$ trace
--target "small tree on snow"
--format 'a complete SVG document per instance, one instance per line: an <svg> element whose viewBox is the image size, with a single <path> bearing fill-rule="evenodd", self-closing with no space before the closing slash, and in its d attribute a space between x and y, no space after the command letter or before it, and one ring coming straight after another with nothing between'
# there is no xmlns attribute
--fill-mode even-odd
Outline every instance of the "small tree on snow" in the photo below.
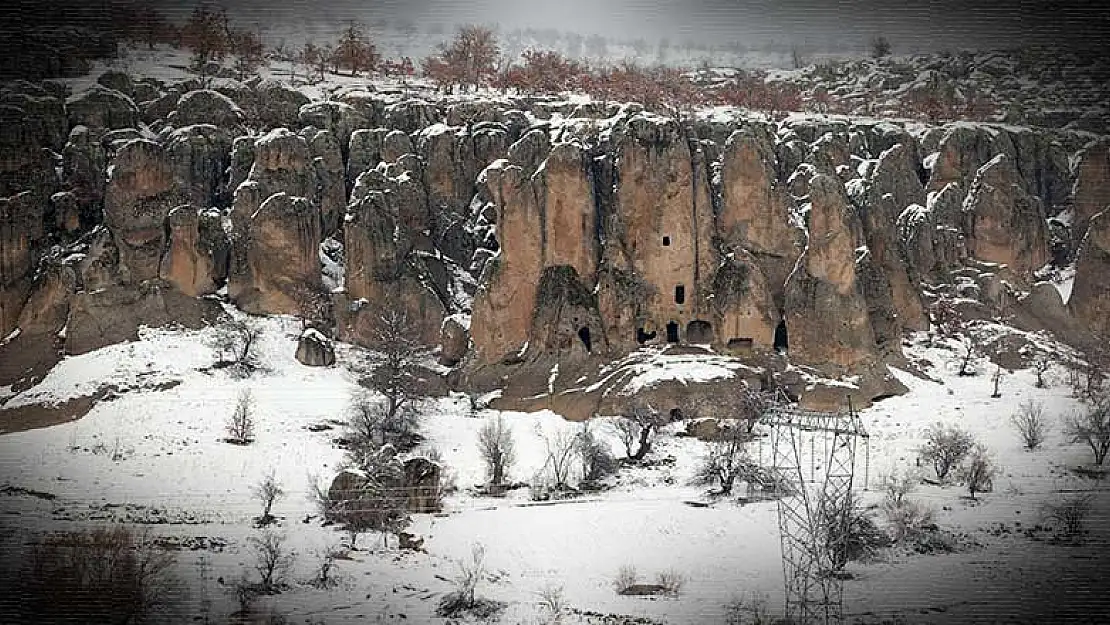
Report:
<svg viewBox="0 0 1110 625"><path fill-rule="evenodd" d="M724 496L731 494L734 484L738 480L751 482L760 479L761 469L750 457L747 450L748 435L738 428L731 428L723 431L718 438L707 443L708 449L695 476L695 483L711 485L716 484L719 489L716 494Z"/></svg>
<svg viewBox="0 0 1110 625"><path fill-rule="evenodd" d="M1032 362L1032 367L1036 376L1036 388L1046 388L1045 376L1051 367L1052 362L1048 355L1043 353L1037 355Z"/></svg>
<svg viewBox="0 0 1110 625"><path fill-rule="evenodd" d="M253 497L261 503L263 509L258 521L259 526L264 526L273 523L274 519L271 515L271 510L274 503L285 495L285 491L280 484L271 469L263 478L259 483L252 487L251 492Z"/></svg>
<svg viewBox="0 0 1110 625"><path fill-rule="evenodd" d="M294 562L294 554L286 549L284 536L270 531L266 531L258 535L247 539L256 558L255 568L260 577L260 588L265 591L273 591L284 585L285 575Z"/></svg>
<svg viewBox="0 0 1110 625"><path fill-rule="evenodd" d="M971 498L975 499L977 493L990 491L994 475L996 474L996 468L989 456L987 449L982 444L976 444L958 470L958 476L964 483L967 488Z"/></svg>
<svg viewBox="0 0 1110 625"><path fill-rule="evenodd" d="M261 330L257 325L250 321L239 319L232 319L216 327L214 336L211 341L211 347L217 351L220 363L233 366L242 373L248 373L257 367L256 349L258 340L261 335Z"/></svg>
<svg viewBox="0 0 1110 625"><path fill-rule="evenodd" d="M615 423L618 436L624 447L628 460L639 461L650 452L653 438L658 428L665 424L665 420L655 408L645 402L635 401L624 410Z"/></svg>
<svg viewBox="0 0 1110 625"><path fill-rule="evenodd" d="M578 447L578 438L576 434L565 430L561 430L544 436L546 468L549 470L556 489L564 489L569 487L570 474Z"/></svg>
<svg viewBox="0 0 1110 625"><path fill-rule="evenodd" d="M1087 444L1093 452L1095 464L1102 465L1110 450L1110 397L1104 397L1094 404L1072 415L1065 420L1064 427L1064 434L1074 443L1081 442Z"/></svg>
<svg viewBox="0 0 1110 625"><path fill-rule="evenodd" d="M253 441L254 435L254 404L253 395L249 389L244 389L239 393L235 409L226 426L229 442L240 445L246 445Z"/></svg>
<svg viewBox="0 0 1110 625"><path fill-rule="evenodd" d="M496 417L489 419L478 432L478 443L479 451L486 466L491 485L500 485L505 481L506 473L515 461L515 444L513 438L511 426L506 423L500 412Z"/></svg>
<svg viewBox="0 0 1110 625"><path fill-rule="evenodd" d="M938 479L944 481L952 469L956 468L974 447L975 443L974 438L968 433L955 426L945 426L938 422L927 432L925 445L920 450L921 459L932 464Z"/></svg>
<svg viewBox="0 0 1110 625"><path fill-rule="evenodd" d="M389 441L403 448L410 448L416 443L415 430L419 414L420 389L419 382L413 371L422 350L417 327L404 312L396 310L380 311L375 321L372 339L372 347L381 354L381 361L366 381L368 387L382 396L383 400L379 409L385 412L381 416L381 427L391 437Z"/></svg>
<svg viewBox="0 0 1110 625"><path fill-rule="evenodd" d="M1034 451L1044 442L1047 426L1043 404L1034 400L1030 400L1021 404L1018 409L1011 417L1011 421L1021 437L1025 448L1030 451Z"/></svg>
<svg viewBox="0 0 1110 625"><path fill-rule="evenodd" d="M577 436L577 450L582 466L583 480L587 482L593 482L613 474L617 469L617 463L611 452L608 444L598 436L588 421L582 424Z"/></svg>

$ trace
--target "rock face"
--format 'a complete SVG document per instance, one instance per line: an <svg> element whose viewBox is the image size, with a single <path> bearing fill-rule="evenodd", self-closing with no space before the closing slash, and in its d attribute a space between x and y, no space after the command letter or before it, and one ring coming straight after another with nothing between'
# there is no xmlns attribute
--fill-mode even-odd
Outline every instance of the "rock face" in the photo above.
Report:
<svg viewBox="0 0 1110 625"><path fill-rule="evenodd" d="M245 228L233 242L235 249L228 285L228 297L243 310L251 314L299 314L301 293L319 292L322 288L319 254L321 239L319 216L305 198L279 192L269 196L251 216Z"/></svg>
<svg viewBox="0 0 1110 625"><path fill-rule="evenodd" d="M333 366L336 360L333 342L315 329L309 329L301 334L295 356L298 361L306 366L319 367Z"/></svg>
<svg viewBox="0 0 1110 625"><path fill-rule="evenodd" d="M104 222L112 232L120 255L120 270L123 282L138 282L158 276L160 259L165 240L164 222L171 209L187 203L188 199L176 182L174 165L160 144L147 140L133 140L120 147L112 160L104 199Z"/></svg>
<svg viewBox="0 0 1110 625"><path fill-rule="evenodd" d="M70 128L81 125L100 131L137 127L139 119L139 109L129 97L117 91L95 84L89 89L67 99L66 106Z"/></svg>
<svg viewBox="0 0 1110 625"><path fill-rule="evenodd" d="M226 173L230 165L231 136L225 131L213 125L205 124L184 127L171 133L166 142L166 151L174 167L175 186L187 195L189 203L196 207L203 208L224 204L222 195L226 186Z"/></svg>
<svg viewBox="0 0 1110 625"><path fill-rule="evenodd" d="M831 177L820 174L811 179L808 243L798 267L786 284L786 324L791 355L804 362L830 363L847 368L859 365L871 359L874 348L874 336L868 316L868 306L856 273L857 252L855 243L861 226L855 222L841 183Z"/></svg>
<svg viewBox="0 0 1110 625"><path fill-rule="evenodd" d="M25 301L30 292L32 272L38 261L38 255L44 234L43 208L29 191L9 198L0 198L0 337L6 336L15 328Z"/></svg>
<svg viewBox="0 0 1110 625"><path fill-rule="evenodd" d="M196 90L184 94L177 103L176 110L168 115L167 122L177 128L199 124L207 124L226 129L234 129L241 125L244 120L244 114L241 108L227 96L212 90Z"/></svg>
<svg viewBox="0 0 1110 625"><path fill-rule="evenodd" d="M1110 337L1110 283L1106 280L1110 272L1110 211L1103 211L1090 219L1088 231L1080 249L1077 265L1074 285L1068 306L1076 318L1087 324L1091 331L1103 337Z"/></svg>
<svg viewBox="0 0 1110 625"><path fill-rule="evenodd" d="M167 216L168 239L166 249L161 260L159 275L183 294L195 297L214 293L226 281L228 265L228 242L223 232L221 216L217 210L201 211L188 205L173 209Z"/></svg>
<svg viewBox="0 0 1110 625"><path fill-rule="evenodd" d="M1085 146L1076 161L1075 180L1072 193L1075 213L1075 221L1072 228L1073 236L1078 247L1086 233L1087 225L1092 217L1110 207L1110 138L1103 138Z"/></svg>
<svg viewBox="0 0 1110 625"><path fill-rule="evenodd" d="M440 347L441 345L440 362L446 366L453 366L461 362L466 355L470 344L469 320L464 321L457 315L452 315L444 320L441 330Z"/></svg>
<svg viewBox="0 0 1110 625"><path fill-rule="evenodd" d="M1022 187L1012 160L1004 155L998 155L977 171L963 206L969 250L975 257L985 261L1007 264L1017 275L1027 275L1043 266L1049 260L1049 250L1047 228L1040 200L1028 194Z"/></svg>

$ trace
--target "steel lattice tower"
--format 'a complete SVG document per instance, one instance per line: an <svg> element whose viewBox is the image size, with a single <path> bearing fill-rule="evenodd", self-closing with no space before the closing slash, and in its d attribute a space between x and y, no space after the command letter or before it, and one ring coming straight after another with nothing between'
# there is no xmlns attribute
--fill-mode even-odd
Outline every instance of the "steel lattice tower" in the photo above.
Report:
<svg viewBox="0 0 1110 625"><path fill-rule="evenodd" d="M784 402L772 406L759 421L771 428L772 468L776 485L783 490L777 500L785 586L786 618L793 625L843 623L843 592L841 579L835 575L834 559L845 549L846 531L830 532L829 511L843 511L852 488L857 440L868 436L855 412L850 409L846 415L805 410ZM846 530L847 516L841 514L833 518Z"/></svg>

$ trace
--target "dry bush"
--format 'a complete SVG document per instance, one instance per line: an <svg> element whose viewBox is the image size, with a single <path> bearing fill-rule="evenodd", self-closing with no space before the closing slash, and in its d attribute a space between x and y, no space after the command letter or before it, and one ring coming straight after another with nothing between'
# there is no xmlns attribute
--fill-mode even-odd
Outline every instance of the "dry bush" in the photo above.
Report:
<svg viewBox="0 0 1110 625"><path fill-rule="evenodd" d="M4 593L15 599L15 613L7 612L4 617L14 619L6 622L42 623L136 623L159 622L159 612L169 607L176 581L170 573L176 559L172 554L156 546L145 531L137 532L123 525L112 527L48 534L31 547L23 562L21 574Z"/></svg>
<svg viewBox="0 0 1110 625"><path fill-rule="evenodd" d="M718 489L714 494L722 496L731 495L736 480L762 483L766 481L765 471L750 457L746 446L750 439L747 433L738 428L730 428L723 431L718 438L707 443L707 451L695 473L694 484L717 485Z"/></svg>
<svg viewBox="0 0 1110 625"><path fill-rule="evenodd" d="M1057 540L1080 541L1086 533L1086 522L1092 510L1094 496L1089 494L1066 497L1056 502L1047 502L1041 505L1041 513L1046 523L1050 525Z"/></svg>
<svg viewBox="0 0 1110 625"><path fill-rule="evenodd" d="M455 589L442 598L437 609L437 615L445 617L457 617L467 613L481 620L490 620L504 607L502 603L478 597L476 591L486 572L484 547L479 544L473 544L471 552L471 559L457 561L457 572L453 580Z"/></svg>
<svg viewBox="0 0 1110 625"><path fill-rule="evenodd" d="M1095 463L1101 466L1110 451L1110 394L1065 419L1063 430L1065 435L1073 443L1085 443L1092 451Z"/></svg>
<svg viewBox="0 0 1110 625"><path fill-rule="evenodd" d="M294 562L295 555L285 547L285 536L271 531L264 531L260 535L247 538L255 559L254 567L259 576L260 580L256 588L262 592L273 592L282 589L285 585L285 577Z"/></svg>
<svg viewBox="0 0 1110 625"><path fill-rule="evenodd" d="M979 444L974 447L958 469L958 477L965 485L971 498L975 499L977 493L988 492L992 489L993 478L998 470L991 459L985 446Z"/></svg>
<svg viewBox="0 0 1110 625"><path fill-rule="evenodd" d="M217 352L219 360L217 366L230 367L233 373L243 376L248 375L258 367L258 360L256 350L258 341L262 333L261 328L253 322L240 319L231 319L216 327L215 332L210 342L210 346Z"/></svg>
<svg viewBox="0 0 1110 625"><path fill-rule="evenodd" d="M686 579L681 573L674 569L668 569L657 574L655 583L663 589L663 593L669 596L677 597L680 593L685 584Z"/></svg>
<svg viewBox="0 0 1110 625"><path fill-rule="evenodd" d="M891 539L897 543L913 539L933 525L933 512L924 504L909 498L908 495L913 492L915 478L908 474L900 475L890 474L883 479L882 486L885 496L879 507L887 524L887 529Z"/></svg>
<svg viewBox="0 0 1110 625"><path fill-rule="evenodd" d="M339 545L332 545L328 545L317 554L319 558L311 584L316 588L325 589L329 589L335 587L338 583L334 570L336 562L347 554Z"/></svg>
<svg viewBox="0 0 1110 625"><path fill-rule="evenodd" d="M970 434L956 426L946 426L938 422L931 427L926 435L926 442L920 450L921 459L933 465L937 478L942 481L947 478L951 470L957 467L972 449L976 443Z"/></svg>
<svg viewBox="0 0 1110 625"><path fill-rule="evenodd" d="M543 436L545 448L545 469L551 477L552 485L555 489L565 489L570 486L569 482L574 459L578 448L578 436L572 432L564 430L559 431Z"/></svg>
<svg viewBox="0 0 1110 625"><path fill-rule="evenodd" d="M633 565L627 564L621 566L616 575L613 581L613 587L618 594L623 594L638 583L638 573L636 569Z"/></svg>
<svg viewBox="0 0 1110 625"><path fill-rule="evenodd" d="M766 595L751 593L743 599L735 599L726 606L726 625L770 625L775 622L770 612Z"/></svg>
<svg viewBox="0 0 1110 625"><path fill-rule="evenodd" d="M840 571L851 561L865 561L873 557L878 550L888 545L888 539L877 526L872 512L862 507L853 493L849 492L845 498L838 502L832 502L822 498L818 505L819 535L829 555L832 571Z"/></svg>
<svg viewBox="0 0 1110 625"><path fill-rule="evenodd" d="M665 418L648 403L635 401L625 409L614 423L617 434L625 449L626 456L629 460L636 461L642 460L650 451L653 438L660 427L665 424Z"/></svg>
<svg viewBox="0 0 1110 625"><path fill-rule="evenodd" d="M552 583L548 583L537 593L539 597L539 604L542 610L548 613L553 622L560 622L561 618L567 611L567 605L564 593L564 587L561 585L555 585Z"/></svg>
<svg viewBox="0 0 1110 625"><path fill-rule="evenodd" d="M262 504L262 513L257 520L258 526L265 526L275 521L275 518L270 514L273 504L280 499L286 494L280 483L276 478L272 469L260 480L260 482L251 488L252 496Z"/></svg>
<svg viewBox="0 0 1110 625"><path fill-rule="evenodd" d="M236 408L226 424L226 431L228 435L227 441L234 444L243 445L251 443L254 439L254 432L255 424L253 395L249 389L243 389L239 394L237 399Z"/></svg>
<svg viewBox="0 0 1110 625"><path fill-rule="evenodd" d="M481 428L478 433L478 446L482 459L485 464L491 484L496 486L504 483L507 471L511 468L515 461L515 446L511 427L504 420L502 414L498 413L496 417L490 418Z"/></svg>
<svg viewBox="0 0 1110 625"><path fill-rule="evenodd" d="M1011 417L1011 422L1021 437L1025 448L1030 451L1036 450L1044 442L1047 428L1047 424L1043 404L1034 400L1030 400L1021 404L1018 409Z"/></svg>
<svg viewBox="0 0 1110 625"><path fill-rule="evenodd" d="M584 482L595 482L615 473L618 468L618 464L606 442L599 438L588 421L581 424L581 428L577 435L577 452L582 465L582 474Z"/></svg>

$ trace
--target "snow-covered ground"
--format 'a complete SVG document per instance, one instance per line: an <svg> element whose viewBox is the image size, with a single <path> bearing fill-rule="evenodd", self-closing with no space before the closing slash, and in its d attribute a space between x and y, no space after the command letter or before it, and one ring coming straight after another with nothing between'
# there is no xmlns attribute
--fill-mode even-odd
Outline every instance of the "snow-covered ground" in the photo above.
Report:
<svg viewBox="0 0 1110 625"><path fill-rule="evenodd" d="M330 480L343 456L331 441L340 431L309 428L341 419L357 379L346 367L364 356L361 349L339 345L339 367L305 368L294 359L298 321L287 318L264 319L260 352L266 369L244 380L212 369L211 331L148 330L136 341L65 359L40 385L7 399L8 406L57 402L89 394L107 383L128 390L96 405L86 417L59 426L0 435L0 469L6 486L55 495L52 501L8 491L0 496L7 526L41 530L100 520L152 521L155 535L209 538L216 550L180 552L178 574L197 589L200 553L211 563L208 592L216 615L234 611L233 594L215 579L235 580L252 562L246 539L255 532L250 522L260 511L249 489L271 470L289 493L273 509L298 556L293 581L309 578L319 550L342 539L338 530L302 520L315 512L309 497L311 475ZM525 488L498 500L468 493L484 479L476 443L477 430L494 411L473 414L467 397L456 394L431 403L422 422L427 446L437 448L459 488L439 515L416 515L411 531L425 538L426 553L400 552L367 535L352 560L338 563L345 584L328 592L303 585L263 601L301 622L351 623L402 614L413 622L432 622L437 598L450 590L455 560L467 556L475 542L485 545L490 573L478 593L509 603L501 622L543 623L537 594L549 585L563 586L568 604L580 610L648 617L666 623L723 623L726 603L753 593L765 595L774 609L782 604L782 570L775 503L716 502L707 507L687 504L706 501L704 489L688 485L705 445L694 439L674 436L681 424L670 426L652 452L659 466L624 470L611 489L566 502L533 505ZM1022 538L996 538L981 531L996 522L1036 521L1037 507L1057 490L1092 486L1068 475L1064 466L1088 462L1087 450L1066 442L1056 426L1039 452L1025 452L1007 419L1023 400L1041 400L1053 419L1075 408L1060 371L1051 371L1049 389L1035 389L1030 370L1004 376L1001 399L991 399L989 375L961 379L950 372L951 351L914 345L911 355L935 363L927 372L937 383L894 370L911 393L884 401L860 414L871 438L859 455L857 486L866 504L880 500L875 488L880 473L911 468L926 427L937 421L960 424L988 446L1001 470L993 491L970 503L958 487L921 486L915 496L933 506L941 527L969 532L985 546L972 554L888 557L884 563L849 565L856 579L845 583L848 613L902 614L927 619L920 611L943 607L958 612L966 588L952 566L969 575L1038 549L1056 549L1039 562L1060 556L1063 547L1047 547ZM543 434L579 427L550 412L503 414L512 425L520 459L511 476L528 482L543 467ZM647 584L660 572L673 569L686 578L678 598L643 599L616 595L610 583L622 565L633 565ZM223 443L225 423L241 390L251 389L257 404L257 440L247 447ZM727 377L719 355L689 366ZM954 613L932 612L940 623Z"/></svg>

